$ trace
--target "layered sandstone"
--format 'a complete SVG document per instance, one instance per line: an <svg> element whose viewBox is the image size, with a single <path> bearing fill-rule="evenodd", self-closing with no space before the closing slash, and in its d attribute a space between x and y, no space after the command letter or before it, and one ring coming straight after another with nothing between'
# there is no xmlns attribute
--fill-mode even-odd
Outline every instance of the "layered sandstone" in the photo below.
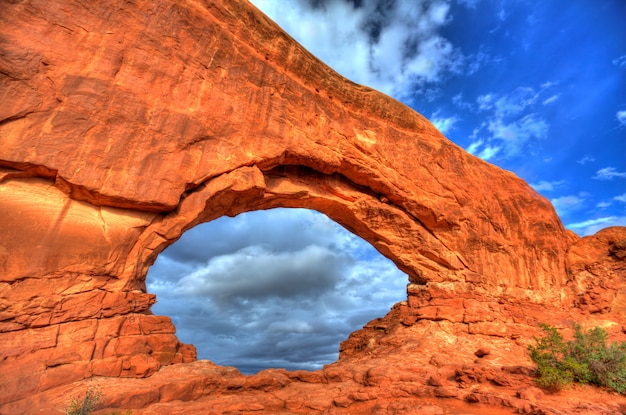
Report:
<svg viewBox="0 0 626 415"><path fill-rule="evenodd" d="M581 239L565 231L550 203L514 175L475 158L444 138L426 119L393 99L344 79L315 58L246 1L110 1L0 1L0 227L3 231L0 248L0 412L44 408L73 383L93 377L122 382L110 387L111 406L174 413L170 405L157 406L174 400L201 401L213 393L241 392L257 410L276 411L266 400L268 389L321 397L317 410L312 402L290 403L289 395L274 404L296 412L384 404L371 396L428 398L440 395L489 404L490 390L469 399L462 386L487 377L467 373L429 381L439 369L432 356L453 352L449 344L466 344L454 349L461 370L478 348L514 350L515 355L499 359L520 366L529 363L522 350L541 319L563 326L574 318L604 324L615 338L623 338L625 315L624 227ZM407 301L396 306L385 319L356 333L342 345L342 360L320 374L269 373L252 379L195 360L194 347L178 343L171 320L149 313L155 299L145 288L146 271L159 253L192 226L221 216L274 207L304 207L320 211L368 241L410 276ZM414 347L424 347L423 338L436 338L414 376L383 373L388 364L404 366ZM337 396L329 401L325 393L327 382L335 382ZM133 391L126 402L121 384Z"/></svg>

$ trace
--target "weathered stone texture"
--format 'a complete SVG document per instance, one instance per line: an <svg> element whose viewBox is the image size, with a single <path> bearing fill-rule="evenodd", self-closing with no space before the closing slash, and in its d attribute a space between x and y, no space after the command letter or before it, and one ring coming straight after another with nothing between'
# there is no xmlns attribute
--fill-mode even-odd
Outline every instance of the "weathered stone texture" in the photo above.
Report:
<svg viewBox="0 0 626 415"><path fill-rule="evenodd" d="M94 376L157 379L124 383L134 391L125 397L112 391L111 406L137 409L180 396L191 401L212 391L287 389L292 391L273 401L221 402L234 410L274 410L274 405L306 411L365 406L381 392L366 389L387 380L405 385L384 396L465 396L447 387L434 392L425 384L432 371L423 371L419 378L393 376L350 362L368 352L397 364L393 349L411 354L407 348L423 335L435 340L430 359L452 342L468 341L468 358L480 347L478 338L508 344L533 334L537 319L546 315L555 322L567 321L567 313L603 323L617 337L624 328L624 228L614 228L589 240L565 231L552 206L516 176L475 158L444 138L425 118L391 98L346 80L316 59L245 0L114 1L0 0L0 297L0 405L15 411L47 406L48 390ZM221 216L274 207L305 207L322 212L368 241L409 275L408 299L395 307L386 318L372 323L342 344L342 359L348 363L309 375L272 372L250 378L203 366L178 389L160 375L166 366L196 360L193 346L179 344L171 320L149 314L155 297L146 292L145 276L156 255L192 226ZM300 391L287 388L289 384L317 385L338 381L332 392L312 386L305 403ZM474 402L489 402L489 395L476 393ZM212 390L208 372L218 374ZM184 369L167 369L182 378ZM173 413L167 405L153 411Z"/></svg>

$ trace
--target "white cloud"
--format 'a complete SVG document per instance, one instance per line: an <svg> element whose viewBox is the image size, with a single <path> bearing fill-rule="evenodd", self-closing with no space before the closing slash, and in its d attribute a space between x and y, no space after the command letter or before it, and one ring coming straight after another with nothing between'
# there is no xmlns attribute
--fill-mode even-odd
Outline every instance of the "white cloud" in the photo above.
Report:
<svg viewBox="0 0 626 415"><path fill-rule="evenodd" d="M577 161L578 164L585 165L586 163L595 162L596 160L596 159L588 155L585 155L584 157Z"/></svg>
<svg viewBox="0 0 626 415"><path fill-rule="evenodd" d="M270 332L275 332L298 333L309 333L313 331L313 327L309 322L290 319L289 320L272 322L267 329Z"/></svg>
<svg viewBox="0 0 626 415"><path fill-rule="evenodd" d="M531 139L542 139L546 137L549 128L547 122L535 114L529 114L518 120L508 123L504 122L500 117L489 121L487 128L492 134L492 140L497 140L503 148L506 156L511 157L519 155Z"/></svg>
<svg viewBox="0 0 626 415"><path fill-rule="evenodd" d="M616 113L616 117L620 123L621 124L624 126L626 126L626 110L621 110Z"/></svg>
<svg viewBox="0 0 626 415"><path fill-rule="evenodd" d="M509 94L505 95L498 95L491 93L477 97L477 101L481 110L494 110L496 117L504 117L518 114L522 112L537 101L538 95L532 88L526 87L518 87Z"/></svg>
<svg viewBox="0 0 626 415"><path fill-rule="evenodd" d="M446 117L441 117L438 112L431 116L430 120L441 133L447 136L453 128L454 124L459 121L456 116Z"/></svg>
<svg viewBox="0 0 626 415"><path fill-rule="evenodd" d="M472 135L468 138L475 140L465 149L470 153L476 155L484 160L488 160L497 156L508 158L522 155L533 141L540 140L547 137L549 127L546 121L535 114L530 114L514 121L506 122L503 118L495 117L484 123L479 128L474 130ZM491 135L487 138L476 139L484 128ZM545 158L544 161L549 162L552 158Z"/></svg>
<svg viewBox="0 0 626 415"><path fill-rule="evenodd" d="M464 61L467 67L465 71L466 76L472 75L485 66L493 61L493 57L482 49L477 53L469 55L464 58Z"/></svg>
<svg viewBox="0 0 626 415"><path fill-rule="evenodd" d="M479 148L483 144L483 140L478 140L476 141L471 143L466 149L466 151L470 153L475 155Z"/></svg>
<svg viewBox="0 0 626 415"><path fill-rule="evenodd" d="M497 15L499 19L499 20L503 21L507 19L507 14L503 7L501 8L498 13Z"/></svg>
<svg viewBox="0 0 626 415"><path fill-rule="evenodd" d="M474 111L475 109L475 104L471 102L467 101L465 101L462 93L459 93L452 98L452 102L458 107L462 109Z"/></svg>
<svg viewBox="0 0 626 415"><path fill-rule="evenodd" d="M566 225L566 229L567 228L574 231L582 236L592 235L602 229L613 226L626 226L626 216L608 216L610 217L605 217L588 220L581 222L574 223Z"/></svg>
<svg viewBox="0 0 626 415"><path fill-rule="evenodd" d="M491 159L500 153L501 147L497 147L487 146L479 153L478 152L478 157L482 159L487 161Z"/></svg>
<svg viewBox="0 0 626 415"><path fill-rule="evenodd" d="M622 68L626 68L626 55L623 55L617 58L612 61L613 64Z"/></svg>
<svg viewBox="0 0 626 415"><path fill-rule="evenodd" d="M543 90L556 86L560 83L558 82L549 81L545 82L540 85L542 89Z"/></svg>
<svg viewBox="0 0 626 415"><path fill-rule="evenodd" d="M543 105L547 105L557 101L560 95L561 94L555 94L546 99L542 102Z"/></svg>
<svg viewBox="0 0 626 415"><path fill-rule="evenodd" d="M531 153L537 146L536 141L544 139L548 136L549 125L545 118L539 115L545 105L555 102L560 95L551 91L559 82L545 82L537 88L522 86L515 88L507 93L499 93L491 92L480 95L476 98L476 110L486 113L485 122L469 137L475 139L480 132L490 150L484 154L489 157L512 158ZM464 103L461 95L457 95L452 101L458 105L463 104L465 109L470 107ZM545 98L543 97L548 93L552 94ZM549 157L543 159L549 161Z"/></svg>
<svg viewBox="0 0 626 415"><path fill-rule="evenodd" d="M615 197L613 199L617 201L626 203L626 193L623 194Z"/></svg>
<svg viewBox="0 0 626 415"><path fill-rule="evenodd" d="M475 9L480 0L458 0L459 3L471 9Z"/></svg>
<svg viewBox="0 0 626 415"><path fill-rule="evenodd" d="M596 207L600 209L605 209L611 206L613 204L610 202L600 202L596 204Z"/></svg>
<svg viewBox="0 0 626 415"><path fill-rule="evenodd" d="M494 94L489 93L489 94L480 95L476 100L480 110L489 110L493 108L496 97L495 98Z"/></svg>
<svg viewBox="0 0 626 415"><path fill-rule="evenodd" d="M439 81L448 73L459 72L464 62L463 55L448 41L438 33L450 20L450 1L418 1L385 3L386 13L377 12L378 1L364 2L357 8L352 2L336 1L318 1L315 8L310 1L277 2L272 0L252 0L254 4L315 55L342 75L358 83L367 85L398 98L411 95L413 85Z"/></svg>
<svg viewBox="0 0 626 415"><path fill-rule="evenodd" d="M492 146L488 144L485 144L484 140L480 139L473 142L467 147L466 151L486 161L488 161L494 157L499 154L502 148L498 146Z"/></svg>
<svg viewBox="0 0 626 415"><path fill-rule="evenodd" d="M564 181L555 181L551 182L545 181L541 181L539 182L534 184L530 184L531 187L535 190L539 192L546 191L552 191L557 187L561 186L566 182Z"/></svg>
<svg viewBox="0 0 626 415"><path fill-rule="evenodd" d="M312 245L295 252L273 252L262 246L251 246L231 254L214 257L204 266L185 276L179 280L173 293L183 296L203 296L219 302L224 301L231 301L236 304L242 300L261 300L277 297L291 297L300 295L315 296L324 291L333 289L337 280L348 265L349 257L336 254L325 247Z"/></svg>
<svg viewBox="0 0 626 415"><path fill-rule="evenodd" d="M544 93L558 84L555 82L544 82L540 87L538 91L531 87L518 87L506 94L502 94L490 93L481 95L476 99L480 110L486 111L488 110L493 111L495 116L499 118L514 116L522 113L539 102ZM554 102L559 98L560 94L554 94L540 101L544 105Z"/></svg>
<svg viewBox="0 0 626 415"><path fill-rule="evenodd" d="M551 203L552 203L559 216L562 218L568 214L573 211L579 210L584 207L586 203L586 199L584 195L569 195L551 199Z"/></svg>
<svg viewBox="0 0 626 415"><path fill-rule="evenodd" d="M620 179L622 178L626 178L626 172L619 172L613 167L607 167L601 169L597 171L595 176L592 178L599 180L612 180L616 178Z"/></svg>

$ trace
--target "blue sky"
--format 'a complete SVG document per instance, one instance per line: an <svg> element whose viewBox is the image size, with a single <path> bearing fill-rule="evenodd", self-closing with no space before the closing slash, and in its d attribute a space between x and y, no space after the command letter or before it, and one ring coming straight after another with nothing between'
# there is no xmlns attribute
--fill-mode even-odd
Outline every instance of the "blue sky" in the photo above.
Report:
<svg viewBox="0 0 626 415"><path fill-rule="evenodd" d="M425 115L452 141L478 157L517 174L552 202L566 227L583 236L610 225L626 226L626 2L619 0L557 0L540 2L533 0L290 0L251 0L257 6L312 53L347 78L387 93ZM282 209L219 219L192 229L160 255L148 276L148 291L158 294L154 313L172 316L181 340L197 345L200 356L250 372L266 367L315 369L336 359L339 342L368 321L384 315L393 303L404 299L407 277L366 243L323 216L311 211Z"/></svg>

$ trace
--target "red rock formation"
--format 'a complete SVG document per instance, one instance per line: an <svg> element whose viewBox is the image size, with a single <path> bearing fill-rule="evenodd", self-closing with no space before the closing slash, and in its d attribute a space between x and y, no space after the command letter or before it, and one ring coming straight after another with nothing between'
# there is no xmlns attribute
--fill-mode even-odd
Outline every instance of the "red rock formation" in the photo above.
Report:
<svg viewBox="0 0 626 415"><path fill-rule="evenodd" d="M624 227L580 239L565 231L551 205L520 179L470 155L444 138L429 122L409 108L377 92L349 82L316 59L246 1L117 1L0 0L0 230L0 265L0 413L50 408L93 376L102 384L111 407L146 408L145 413L175 413L212 405L223 410L307 413L324 410L399 413L411 407L427 408L426 398L447 398L533 410L539 394L529 389L528 373L501 368L528 366L524 345L540 319L563 326L571 319L601 322L616 338L624 334ZM155 298L145 290L145 273L158 254L192 226L221 216L280 206L317 209L368 241L409 275L408 300L343 343L341 361L312 374L267 371L249 378L205 362L172 365L195 360L194 347L180 344L169 319L149 314ZM491 351L477 362L475 352L481 348ZM515 401L507 393L521 387Z"/></svg>
<svg viewBox="0 0 626 415"><path fill-rule="evenodd" d="M609 314L612 322L617 323L626 329L626 278L626 239L623 228L614 227L605 229L593 236L581 239L569 249L567 257L568 285L572 287L574 294L574 305L584 312L600 316ZM616 317L621 319L615 321Z"/></svg>

